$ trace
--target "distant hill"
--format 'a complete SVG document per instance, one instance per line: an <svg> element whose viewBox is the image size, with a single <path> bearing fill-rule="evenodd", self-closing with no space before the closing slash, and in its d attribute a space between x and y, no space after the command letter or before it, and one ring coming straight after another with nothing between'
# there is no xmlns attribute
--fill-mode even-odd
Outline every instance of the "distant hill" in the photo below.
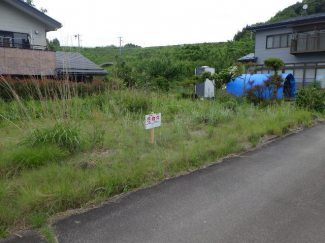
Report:
<svg viewBox="0 0 325 243"><path fill-rule="evenodd" d="M254 50L254 40L244 40L242 41L235 41L215 43L209 43L191 44L170 46L158 47L148 47L144 48L130 44L124 46L122 50L122 58L137 74L141 74L145 71L148 72L157 66L168 66L179 70L179 73L184 77L189 77L193 75L195 67L206 66L215 67L217 71L228 67L231 65L239 58ZM98 65L108 62L118 63L119 57L120 47L112 46L106 46L108 47L84 48L80 48L80 53ZM78 48L60 47L59 50L78 52ZM105 70L111 71L113 67L109 67Z"/></svg>
<svg viewBox="0 0 325 243"><path fill-rule="evenodd" d="M303 15L305 14L309 15L319 13L325 12L325 0L304 0L302 3L298 2L295 4L288 7L283 10L278 12L275 16L268 21L269 22L274 22ZM303 5L308 3L308 7L307 11L303 10Z"/></svg>
<svg viewBox="0 0 325 243"><path fill-rule="evenodd" d="M266 22L274 22L286 19L300 16L305 14L309 15L319 13L325 12L325 0L304 0L288 7L281 11L280 11L273 17L269 20ZM247 31L245 26L242 31L238 31L236 35L234 36L234 40L237 41L243 39L249 39L251 35L249 31ZM302 9L304 4L308 4L308 8L306 12ZM262 23L256 23L255 25L264 24Z"/></svg>

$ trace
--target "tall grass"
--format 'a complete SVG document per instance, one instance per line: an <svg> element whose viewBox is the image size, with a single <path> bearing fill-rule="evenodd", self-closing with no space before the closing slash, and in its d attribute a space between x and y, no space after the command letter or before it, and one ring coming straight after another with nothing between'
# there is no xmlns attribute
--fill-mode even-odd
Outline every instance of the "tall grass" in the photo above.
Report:
<svg viewBox="0 0 325 243"><path fill-rule="evenodd" d="M27 100L19 99L9 102L0 102L0 181L0 237L4 237L15 230L27 227L41 227L48 216L70 209L81 207L90 202L102 201L116 194L160 181L167 177L210 163L229 154L242 151L249 146L254 146L260 143L261 137L267 134L281 135L288 132L290 128L298 125L309 126L312 121L312 114L308 111L303 110L286 103L264 109L260 109L233 97L222 94L220 99L212 100L198 100L178 99L176 95L150 94L135 90L108 90L103 93L91 96L80 97L71 93L60 98L31 99ZM154 145L149 143L149 133L144 128L144 115L152 111L162 113L163 126L156 129L156 141Z"/></svg>

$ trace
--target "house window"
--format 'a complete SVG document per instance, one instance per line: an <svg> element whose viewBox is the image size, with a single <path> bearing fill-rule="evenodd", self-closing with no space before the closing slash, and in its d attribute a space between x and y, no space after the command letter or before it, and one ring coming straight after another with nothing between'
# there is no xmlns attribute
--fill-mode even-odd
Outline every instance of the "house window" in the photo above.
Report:
<svg viewBox="0 0 325 243"><path fill-rule="evenodd" d="M306 69L305 76L305 84L304 86L306 87L311 83L315 82L315 71L317 70L313 69Z"/></svg>
<svg viewBox="0 0 325 243"><path fill-rule="evenodd" d="M0 31L0 46L8 47L25 48L29 48L29 44L30 38L29 34L23 33L10 32Z"/></svg>
<svg viewBox="0 0 325 243"><path fill-rule="evenodd" d="M273 36L269 36L268 38L267 36L267 49L269 49L273 48Z"/></svg>
<svg viewBox="0 0 325 243"><path fill-rule="evenodd" d="M323 89L324 87L325 89L325 69L317 69L316 81L320 81Z"/></svg>
<svg viewBox="0 0 325 243"><path fill-rule="evenodd" d="M283 34L281 35L268 36L267 39L267 43L266 45L267 49L281 48L285 48L290 47L290 43L292 38L292 35L290 34Z"/></svg>
<svg viewBox="0 0 325 243"><path fill-rule="evenodd" d="M295 69L294 71L294 75L296 83L296 89L301 89L299 88L303 87L304 73L304 69Z"/></svg>
<svg viewBox="0 0 325 243"><path fill-rule="evenodd" d="M9 47L13 46L12 45L12 41L13 35L12 33L5 32L1 32L0 30L0 46Z"/></svg>

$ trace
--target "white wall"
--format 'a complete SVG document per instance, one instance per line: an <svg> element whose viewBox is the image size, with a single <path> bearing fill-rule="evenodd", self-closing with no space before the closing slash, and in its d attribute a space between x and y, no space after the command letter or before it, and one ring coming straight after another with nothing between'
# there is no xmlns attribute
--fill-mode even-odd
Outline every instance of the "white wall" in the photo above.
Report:
<svg viewBox="0 0 325 243"><path fill-rule="evenodd" d="M24 33L28 34L32 37L31 44L34 45L39 45L46 46L46 29L45 24L21 11L4 2L0 0L0 31L4 31ZM35 34L35 30L39 32L38 34Z"/></svg>

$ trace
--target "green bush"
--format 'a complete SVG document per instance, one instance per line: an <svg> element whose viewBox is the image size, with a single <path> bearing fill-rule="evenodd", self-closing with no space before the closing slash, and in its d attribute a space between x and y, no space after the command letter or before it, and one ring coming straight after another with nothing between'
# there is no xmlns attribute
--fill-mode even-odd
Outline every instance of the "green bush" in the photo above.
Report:
<svg viewBox="0 0 325 243"><path fill-rule="evenodd" d="M318 90L321 90L322 86L322 83L320 81L316 81L308 85L308 87L312 87Z"/></svg>
<svg viewBox="0 0 325 243"><path fill-rule="evenodd" d="M160 76L155 78L152 81L152 82L156 88L162 91L164 91L168 92L171 88L171 86L172 82L169 80L163 77Z"/></svg>
<svg viewBox="0 0 325 243"><path fill-rule="evenodd" d="M325 93L318 89L312 86L309 87L300 89L296 93L296 98L295 102L296 106L310 110L314 110L318 112L323 112L325 109Z"/></svg>

